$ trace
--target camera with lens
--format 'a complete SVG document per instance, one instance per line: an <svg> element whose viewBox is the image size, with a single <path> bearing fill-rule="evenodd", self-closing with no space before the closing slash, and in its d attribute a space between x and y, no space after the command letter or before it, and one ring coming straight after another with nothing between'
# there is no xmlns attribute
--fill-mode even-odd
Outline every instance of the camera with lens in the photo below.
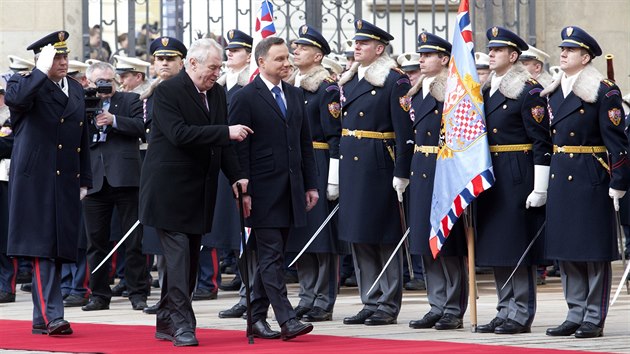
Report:
<svg viewBox="0 0 630 354"><path fill-rule="evenodd" d="M112 83L106 80L97 80L95 83L97 87L91 87L84 89L84 98L86 115L91 128L90 134L94 136L93 141L94 142L98 141L100 134L104 132L104 127L96 127L96 116L102 112L102 103L101 98L96 95L99 94L109 94L113 92ZM95 129L95 131L91 130Z"/></svg>

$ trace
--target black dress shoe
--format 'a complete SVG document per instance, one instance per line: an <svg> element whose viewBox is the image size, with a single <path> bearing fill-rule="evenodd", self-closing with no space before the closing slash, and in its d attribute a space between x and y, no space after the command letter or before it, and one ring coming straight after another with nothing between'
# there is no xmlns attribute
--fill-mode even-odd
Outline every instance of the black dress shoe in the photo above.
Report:
<svg viewBox="0 0 630 354"><path fill-rule="evenodd" d="M531 328L527 326L522 325L514 320L507 319L504 323L496 327L494 333L497 334L512 334L527 333L531 333Z"/></svg>
<svg viewBox="0 0 630 354"><path fill-rule="evenodd" d="M142 299L134 299L136 300L131 300L132 308L134 310L143 310L148 307L146 300Z"/></svg>
<svg viewBox="0 0 630 354"><path fill-rule="evenodd" d="M414 291L419 291L426 290L426 285L424 280L415 278L404 284L404 288L405 290Z"/></svg>
<svg viewBox="0 0 630 354"><path fill-rule="evenodd" d="M383 325L396 324L398 319L394 316L387 313L383 311L377 310L374 314L365 320L364 324L372 326Z"/></svg>
<svg viewBox="0 0 630 354"><path fill-rule="evenodd" d="M57 319L48 323L46 327L47 329L47 333L49 336L56 335L65 335L72 334L72 330L69 322L63 319Z"/></svg>
<svg viewBox="0 0 630 354"><path fill-rule="evenodd" d="M419 329L425 329L432 328L442 316L438 314L432 313L434 312L430 312L426 314L425 314L422 319L417 320L413 320L409 322L409 326L410 328Z"/></svg>
<svg viewBox="0 0 630 354"><path fill-rule="evenodd" d="M347 287L357 287L358 285L356 277L356 275L354 274L352 275L344 281L343 285Z"/></svg>
<svg viewBox="0 0 630 354"><path fill-rule="evenodd" d="M252 333L253 337L257 338L268 339L276 339L280 337L281 333L277 331L272 330L269 324L266 320L259 320L252 325Z"/></svg>
<svg viewBox="0 0 630 354"><path fill-rule="evenodd" d="M198 346L198 341L193 330L186 328L181 328L174 333L173 340L173 345L178 347L185 346Z"/></svg>
<svg viewBox="0 0 630 354"><path fill-rule="evenodd" d="M199 289L199 288L193 292L193 301L206 300L210 300L217 299L217 291L213 291L205 289Z"/></svg>
<svg viewBox="0 0 630 354"><path fill-rule="evenodd" d="M2 291L0 291L0 303L8 303L15 302L15 294Z"/></svg>
<svg viewBox="0 0 630 354"><path fill-rule="evenodd" d="M32 328L32 334L39 334L46 335L48 334L48 330L46 325L42 324L37 324L39 325L33 325ZM73 333L73 329L68 326L68 328L59 332L55 335L69 335Z"/></svg>
<svg viewBox="0 0 630 354"><path fill-rule="evenodd" d="M462 319L452 314L446 312L435 324L435 330L449 330L458 329L463 327L463 323Z"/></svg>
<svg viewBox="0 0 630 354"><path fill-rule="evenodd" d="M484 325L481 325L477 326L476 332L481 333L494 333L495 329L499 326L503 324L506 320L496 317L489 323Z"/></svg>
<svg viewBox="0 0 630 354"><path fill-rule="evenodd" d="M546 331L546 335L551 336L569 336L574 334L579 327L580 329L580 324L569 321L564 321L560 326L553 328L548 328Z"/></svg>
<svg viewBox="0 0 630 354"><path fill-rule="evenodd" d="M225 284L221 283L219 286L219 289L225 291L236 291L240 289L242 281L241 281L240 277L235 277L230 282Z"/></svg>
<svg viewBox="0 0 630 354"><path fill-rule="evenodd" d="M32 279L32 272L26 271L19 271L16 278L16 284L31 283Z"/></svg>
<svg viewBox="0 0 630 354"><path fill-rule="evenodd" d="M281 339L284 341L289 340L298 336L307 334L313 330L313 325L309 323L303 323L295 319L290 319L284 323L281 327Z"/></svg>
<svg viewBox="0 0 630 354"><path fill-rule="evenodd" d="M111 290L111 292L112 296L116 297L120 297L123 296L123 292L127 290L126 284L122 283L118 283L118 284L114 286Z"/></svg>
<svg viewBox="0 0 630 354"><path fill-rule="evenodd" d="M151 284L152 287L155 288L160 288L160 286L159 279L154 279Z"/></svg>
<svg viewBox="0 0 630 354"><path fill-rule="evenodd" d="M368 318L374 314L374 311L373 311L366 309L362 309L357 315L349 317L344 318L343 323L347 325L352 324L364 324L367 318Z"/></svg>
<svg viewBox="0 0 630 354"><path fill-rule="evenodd" d="M311 309L303 306L297 306L294 310L296 319L297 319L301 320L303 316L304 315L310 311L311 311Z"/></svg>
<svg viewBox="0 0 630 354"><path fill-rule="evenodd" d="M32 283L30 282L26 283L21 284L20 289L21 291L30 292L32 291Z"/></svg>
<svg viewBox="0 0 630 354"><path fill-rule="evenodd" d="M316 306L302 317L302 320L306 322L316 322L331 321L332 319L332 312L333 311L329 312L320 307Z"/></svg>
<svg viewBox="0 0 630 354"><path fill-rule="evenodd" d="M103 299L96 297L92 297L87 304L80 308L84 311L90 311L105 310L109 309L109 302Z"/></svg>
<svg viewBox="0 0 630 354"><path fill-rule="evenodd" d="M143 313L148 314L157 314L158 306L157 302L156 304L155 304L151 306L146 307L143 309Z"/></svg>
<svg viewBox="0 0 630 354"><path fill-rule="evenodd" d="M85 305L88 303L88 299L86 297L74 294L71 294L65 298L63 301L63 306L66 307L80 307Z"/></svg>
<svg viewBox="0 0 630 354"><path fill-rule="evenodd" d="M603 328L589 322L583 322L581 326L575 331L575 337L578 338L594 338L603 336Z"/></svg>
<svg viewBox="0 0 630 354"><path fill-rule="evenodd" d="M218 313L219 318L238 318L244 315L247 309L246 306L237 303L236 305L235 305L229 309L221 311Z"/></svg>

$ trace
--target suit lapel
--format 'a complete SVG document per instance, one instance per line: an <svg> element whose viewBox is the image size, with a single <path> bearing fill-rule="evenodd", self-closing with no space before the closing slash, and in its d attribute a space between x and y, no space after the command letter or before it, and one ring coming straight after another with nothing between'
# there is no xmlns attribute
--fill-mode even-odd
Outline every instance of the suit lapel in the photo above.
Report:
<svg viewBox="0 0 630 354"><path fill-rule="evenodd" d="M208 110L203 105L199 92L195 86L192 80L183 69L180 73L182 76L182 80L184 81L184 85L186 93L191 97L195 104L202 113L203 111L203 116L208 120L210 119ZM208 101L207 96L208 93L206 91L206 101ZM207 107L211 107L210 105Z"/></svg>
<svg viewBox="0 0 630 354"><path fill-rule="evenodd" d="M45 85L47 85L47 89L51 91L53 99L65 107L67 103L68 99L68 95L67 97L60 88L52 81L48 79L47 78Z"/></svg>
<svg viewBox="0 0 630 354"><path fill-rule="evenodd" d="M552 123L556 123L564 118L568 116L573 112L582 106L582 101L571 91L568 96L558 104L563 95L561 89L557 90L555 95L552 96L553 103L552 108L558 107L554 112L553 110L554 118Z"/></svg>
<svg viewBox="0 0 630 354"><path fill-rule="evenodd" d="M359 80L357 84L353 87L347 87L344 89L344 93L346 100L344 105L347 105L365 93L373 89L374 87L367 80L363 79L364 80ZM358 73L357 75L350 81L358 80Z"/></svg>
<svg viewBox="0 0 630 354"><path fill-rule="evenodd" d="M258 93L267 104L276 112L277 118L284 120L281 112L271 92L259 76L257 76L254 82L255 82ZM286 91L285 96L286 98ZM288 116L288 109L287 114Z"/></svg>
<svg viewBox="0 0 630 354"><path fill-rule="evenodd" d="M430 94L426 94L428 95L421 101L419 108L416 111L415 121L414 123L418 122L425 118L430 111L433 110L436 105L436 101L434 97ZM421 92L417 94L421 95L423 93Z"/></svg>
<svg viewBox="0 0 630 354"><path fill-rule="evenodd" d="M484 102L486 114L487 115L491 114L494 111L506 101L506 99L501 92L497 90L494 94L495 95L490 96L490 90L488 89L484 95Z"/></svg>
<svg viewBox="0 0 630 354"><path fill-rule="evenodd" d="M76 89L68 83L69 87L68 88L69 97L62 116L67 116L71 115L78 109L79 105L84 99L84 93L82 89L80 90Z"/></svg>

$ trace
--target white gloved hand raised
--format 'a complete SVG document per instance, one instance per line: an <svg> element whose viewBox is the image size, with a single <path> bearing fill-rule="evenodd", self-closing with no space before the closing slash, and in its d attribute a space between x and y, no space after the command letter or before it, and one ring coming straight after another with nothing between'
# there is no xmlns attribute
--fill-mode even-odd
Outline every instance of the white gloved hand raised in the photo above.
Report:
<svg viewBox="0 0 630 354"><path fill-rule="evenodd" d="M86 188L88 187L80 187L80 200L83 200L87 194L88 189Z"/></svg>
<svg viewBox="0 0 630 354"><path fill-rule="evenodd" d="M327 199L331 201L338 199L339 195L339 159L331 158L329 162L329 169L327 191Z"/></svg>
<svg viewBox="0 0 630 354"><path fill-rule="evenodd" d="M53 64L54 59L56 54L55 48L50 44L43 47L37 58L36 68L43 72L43 73L47 75Z"/></svg>
<svg viewBox="0 0 630 354"><path fill-rule="evenodd" d="M526 208L533 207L540 207L546 204L547 196L547 192L549 180L549 166L539 165L534 165L534 190L531 192L526 201Z"/></svg>
<svg viewBox="0 0 630 354"><path fill-rule="evenodd" d="M613 200L614 207L615 211L619 211L619 199L623 198L626 192L627 191L612 189L614 188L609 188L609 195Z"/></svg>
<svg viewBox="0 0 630 354"><path fill-rule="evenodd" d="M409 179L405 178L393 177L393 179L392 184L394 189L397 193L399 203L403 201L403 194L409 184Z"/></svg>

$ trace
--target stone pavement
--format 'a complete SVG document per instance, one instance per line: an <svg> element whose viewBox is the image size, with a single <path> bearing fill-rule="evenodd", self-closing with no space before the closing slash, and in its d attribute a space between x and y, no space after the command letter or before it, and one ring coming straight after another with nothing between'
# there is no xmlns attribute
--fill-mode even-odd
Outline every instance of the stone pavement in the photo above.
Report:
<svg viewBox="0 0 630 354"><path fill-rule="evenodd" d="M506 335L471 333L469 313L465 316L463 329L451 331L423 330L415 330L408 327L408 321L422 317L429 309L425 291L405 291L402 308L396 325L383 326L343 325L343 318L357 313L362 307L356 288L342 287L334 311L333 321L316 323L313 334L339 335L357 337L392 339L419 340L418 345L422 345L422 340L427 340L540 348L548 348L603 352L630 353L630 296L624 291L609 312L603 337L594 339L579 339L572 337L549 337L545 335L546 328L558 325L564 321L567 309L562 293L560 278L548 277L547 284L539 287L536 318L530 334ZM154 316L131 310L129 299L117 297L112 299L110 310L93 312L85 312L78 308L67 308L65 318L71 322L85 322L127 325L154 325ZM199 327L238 330L245 330L245 321L241 319L219 319L217 315L219 311L230 307L237 302L238 296L237 292L220 292L217 300L195 301L194 306ZM492 275L478 275L479 298L477 304L478 324L488 323L495 316L496 297ZM17 302L8 304L0 304L0 319L31 320L32 308L30 294L18 290ZM613 263L613 292L620 279L623 270L620 261ZM289 297L293 304L297 305L299 288L297 284L289 284L288 291ZM153 289L149 304L155 303L159 296L159 289ZM272 328L278 329L278 324L274 320L270 321Z"/></svg>

